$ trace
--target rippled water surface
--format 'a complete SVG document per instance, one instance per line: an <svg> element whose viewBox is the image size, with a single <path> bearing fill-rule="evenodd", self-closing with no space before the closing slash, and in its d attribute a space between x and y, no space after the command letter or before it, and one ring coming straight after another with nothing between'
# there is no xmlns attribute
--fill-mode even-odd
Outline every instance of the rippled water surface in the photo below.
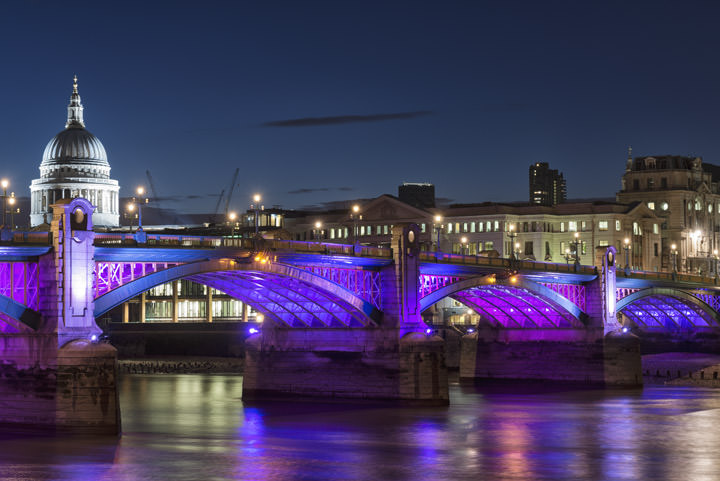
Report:
<svg viewBox="0 0 720 481"><path fill-rule="evenodd" d="M3 433L0 437L0 479L17 480L300 480L541 480L590 480L641 479L716 480L720 478L720 390L651 386L642 391L582 391L476 387L451 386L451 406L444 408L400 408L384 406L300 403L294 402L244 406L241 400L242 378L222 375L136 375L123 377L120 384L124 435L120 438L44 437Z"/></svg>

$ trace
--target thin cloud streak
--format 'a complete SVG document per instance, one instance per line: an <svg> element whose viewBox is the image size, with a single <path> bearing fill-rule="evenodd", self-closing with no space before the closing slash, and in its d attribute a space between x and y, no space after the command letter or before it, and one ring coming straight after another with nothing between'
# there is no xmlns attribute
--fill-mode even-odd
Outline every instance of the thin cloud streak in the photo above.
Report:
<svg viewBox="0 0 720 481"><path fill-rule="evenodd" d="M406 112L383 114L361 115L353 115L322 117L310 117L294 119L270 121L260 124L264 127L304 127L315 126L336 125L352 123L357 123L378 122L392 120L400 120L411 119L425 116L434 115L433 111L415 111L413 112Z"/></svg>
<svg viewBox="0 0 720 481"><path fill-rule="evenodd" d="M288 194L303 194L319 192L342 191L351 191L354 189L350 187L340 187L338 188L302 188L290 191L288 191Z"/></svg>

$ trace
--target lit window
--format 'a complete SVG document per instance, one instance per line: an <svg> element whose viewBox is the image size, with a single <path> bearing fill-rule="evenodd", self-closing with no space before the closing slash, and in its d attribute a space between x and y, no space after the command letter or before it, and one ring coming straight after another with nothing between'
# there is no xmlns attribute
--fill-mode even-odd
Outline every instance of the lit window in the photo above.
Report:
<svg viewBox="0 0 720 481"><path fill-rule="evenodd" d="M642 231L641 227L637 222L633 222L633 234L636 235L642 235Z"/></svg>
<svg viewBox="0 0 720 481"><path fill-rule="evenodd" d="M569 221L568 224L568 231L571 232L576 232L577 230L577 221Z"/></svg>
<svg viewBox="0 0 720 481"><path fill-rule="evenodd" d="M711 213L712 213L713 209L713 205L712 203L708 203L708 212Z"/></svg>
<svg viewBox="0 0 720 481"><path fill-rule="evenodd" d="M473 233L475 232L476 228L476 224L475 222L471 222L470 225L470 232Z"/></svg>
<svg viewBox="0 0 720 481"><path fill-rule="evenodd" d="M455 223L455 232L458 233L460 232L460 223Z"/></svg>
<svg viewBox="0 0 720 481"><path fill-rule="evenodd" d="M486 224L486 232L490 232L491 230L491 221L487 221Z"/></svg>
<svg viewBox="0 0 720 481"><path fill-rule="evenodd" d="M562 222L560 224L560 232L565 232L565 224L566 223Z"/></svg>
<svg viewBox="0 0 720 481"><path fill-rule="evenodd" d="M452 227L453 227L452 223L448 223L447 228L448 235L449 234L453 232Z"/></svg>
<svg viewBox="0 0 720 481"><path fill-rule="evenodd" d="M598 222L598 229L601 231L607 231L609 227L608 225L608 221L606 220L602 220Z"/></svg>
<svg viewBox="0 0 720 481"><path fill-rule="evenodd" d="M598 247L605 247L609 246L609 242L606 240L600 240L598 245L600 246Z"/></svg>
<svg viewBox="0 0 720 481"><path fill-rule="evenodd" d="M378 225L376 227L376 235L380 235L381 233L382 226Z"/></svg>
<svg viewBox="0 0 720 481"><path fill-rule="evenodd" d="M620 220L616 220L615 223L615 227L616 231L621 231L621 222Z"/></svg>
<svg viewBox="0 0 720 481"><path fill-rule="evenodd" d="M388 225L384 225L383 228L383 232L384 234L388 234Z"/></svg>
<svg viewBox="0 0 720 481"><path fill-rule="evenodd" d="M657 223L654 223L653 226L653 234L659 234L659 227Z"/></svg>
<svg viewBox="0 0 720 481"><path fill-rule="evenodd" d="M660 206L661 210L666 211L668 210L669 206L667 202L662 202Z"/></svg>
<svg viewBox="0 0 720 481"><path fill-rule="evenodd" d="M426 232L426 225L427 224L423 223L421 225L421 232L424 233Z"/></svg>
<svg viewBox="0 0 720 481"><path fill-rule="evenodd" d="M331 228L330 231L330 239L335 239L335 228Z"/></svg>
<svg viewBox="0 0 720 481"><path fill-rule="evenodd" d="M647 207L651 210L655 210L655 202L648 202L647 205Z"/></svg>
<svg viewBox="0 0 720 481"><path fill-rule="evenodd" d="M701 199L696 199L695 202L695 210L698 211L702 209L702 204L700 200Z"/></svg>
<svg viewBox="0 0 720 481"><path fill-rule="evenodd" d="M499 231L499 221L495 220L497 221L494 221L494 231Z"/></svg>
<svg viewBox="0 0 720 481"><path fill-rule="evenodd" d="M482 222L478 222L478 232L483 232L484 230L484 223Z"/></svg>
<svg viewBox="0 0 720 481"><path fill-rule="evenodd" d="M493 241L486 241L483 249L488 251L493 249L494 248L494 244Z"/></svg>
<svg viewBox="0 0 720 481"><path fill-rule="evenodd" d="M586 221L581 221L581 230L584 231L586 230Z"/></svg>
<svg viewBox="0 0 720 481"><path fill-rule="evenodd" d="M468 223L466 222L464 223L463 224L463 232L468 232Z"/></svg>

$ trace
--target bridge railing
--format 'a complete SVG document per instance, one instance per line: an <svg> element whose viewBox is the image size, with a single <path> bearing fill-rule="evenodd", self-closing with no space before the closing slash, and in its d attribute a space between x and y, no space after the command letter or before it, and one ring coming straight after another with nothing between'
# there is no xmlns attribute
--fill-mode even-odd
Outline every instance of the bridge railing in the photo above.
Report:
<svg viewBox="0 0 720 481"><path fill-rule="evenodd" d="M222 238L213 236L194 236L158 234L146 234L146 245L159 246L194 247L218 247L222 245ZM95 246L134 246L138 244L135 233L95 233ZM243 240L241 239L231 239L234 240Z"/></svg>
<svg viewBox="0 0 720 481"><path fill-rule="evenodd" d="M2 238L2 243L23 244L44 245L48 245L52 244L52 235L50 232L38 231L10 231L12 232L3 233Z"/></svg>
<svg viewBox="0 0 720 481"><path fill-rule="evenodd" d="M596 270L594 266L589 266L581 265L576 268L573 264L552 263L537 261L519 260L514 260L506 258L470 255L442 253L432 252L420 252L420 260L424 262L440 262L465 265L475 265L487 267L494 267L517 270L539 270L547 272L573 273L589 275L593 275L597 274Z"/></svg>
<svg viewBox="0 0 720 481"><path fill-rule="evenodd" d="M718 278L692 274L684 273L657 272L655 271L641 271L633 270L626 274L622 269L617 269L617 277L621 277L631 279L638 279L660 281L679 282L683 282L699 284L718 284L719 282Z"/></svg>

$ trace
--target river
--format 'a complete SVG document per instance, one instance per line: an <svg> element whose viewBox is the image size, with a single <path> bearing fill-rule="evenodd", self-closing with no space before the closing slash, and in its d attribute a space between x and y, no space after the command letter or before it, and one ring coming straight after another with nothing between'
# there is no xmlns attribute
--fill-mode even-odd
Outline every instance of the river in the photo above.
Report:
<svg viewBox="0 0 720 481"><path fill-rule="evenodd" d="M234 375L124 375L119 384L123 424L123 437L38 436L0 433L0 480L124 480L360 480L364 481L441 480L720 480L720 390L697 388L650 386L641 391L580 390L515 386L469 387L451 384L451 406L439 408L402 408L389 406L290 402L245 406L241 400L242 378Z"/></svg>

